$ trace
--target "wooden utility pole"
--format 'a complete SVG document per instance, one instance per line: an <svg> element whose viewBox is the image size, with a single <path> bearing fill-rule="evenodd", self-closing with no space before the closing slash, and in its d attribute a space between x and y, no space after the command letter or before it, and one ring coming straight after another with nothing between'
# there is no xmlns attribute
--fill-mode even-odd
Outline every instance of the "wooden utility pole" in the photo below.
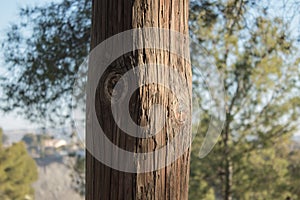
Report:
<svg viewBox="0 0 300 200"><path fill-rule="evenodd" d="M119 129L115 122L111 112L111 107L107 100L109 94L118 78L127 71L138 65L150 63L162 64L177 69L184 78L185 82L179 84L187 84L191 89L191 68L190 63L169 52L160 50L142 49L127 54L119 58L113 63L109 67L106 74L116 74L109 77L112 79L107 81L105 76L100 79L97 91L97 97L95 105L99 123L106 135L115 145L128 151L137 152L143 152L154 151L163 146L177 134L181 131L180 122L176 124L176 119L181 113L173 113L171 107L174 106L174 95L169 92L164 87L150 85L139 88L132 97L129 105L132 119L139 125L144 125L150 122L146 113L153 103L163 104L169 117L175 116L175 122L170 122L172 119L167 119L166 124L160 133L150 138L146 139L135 138L126 134ZM141 173L128 173L119 171L111 168L103 164L96 159L87 150L86 165L86 199L89 200L129 200L144 199L150 200L154 199L159 200L188 200L188 195L190 148L182 155L176 161L162 169L153 172ZM93 0L92 17L91 50L108 38L121 32L135 28L155 27L173 30L188 35L188 14L189 4L188 0ZM189 141L191 136L190 130L184 130L186 135L186 140ZM147 76L155 76L155 74L148 73ZM156 93L154 98L152 93ZM162 76L168 76L167 73Z"/></svg>

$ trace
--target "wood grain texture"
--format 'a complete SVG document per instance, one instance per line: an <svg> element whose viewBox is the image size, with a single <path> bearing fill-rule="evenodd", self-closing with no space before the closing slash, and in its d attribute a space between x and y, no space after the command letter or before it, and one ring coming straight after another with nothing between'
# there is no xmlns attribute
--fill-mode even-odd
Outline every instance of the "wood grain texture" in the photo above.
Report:
<svg viewBox="0 0 300 200"><path fill-rule="evenodd" d="M173 163L163 169L147 173L127 173L118 171L110 168L99 162L87 151L86 164L86 199L89 200L119 200L123 199L128 200L135 200L139 199L144 200L188 200L188 180L189 172L190 150L189 150ZM134 28L152 27L156 27L174 30L188 35L188 0L93 0L93 8L91 42L91 50L104 40L120 32ZM166 121L166 125L160 133L148 139L138 139L128 135L120 130L116 124L111 113L109 101L107 101L105 90L107 90L110 84L105 84L106 76L104 75L100 80L96 95L97 97L95 105L99 123L108 138L119 147L136 153L154 151L163 146L177 134L181 131L185 131L186 137L186 143L190 141L191 134L189 130L182 130L178 124L174 123L172 117ZM151 63L163 64L178 70L185 79L187 85L191 88L191 68L189 62L169 52L155 49L142 49L126 54L119 58L110 65L105 73L109 74L113 73L121 75L136 66ZM166 88L155 85L147 85L138 89L131 98L130 109L132 118L137 124L144 125L149 123L147 112L153 103L158 103L164 105L166 109L165 111L171 113L170 111L174 101L174 95L169 92ZM150 70L145 73L145 76L158 76ZM180 83L170 82L170 85L175 85ZM169 77L168 71L163 76ZM153 93L157 94L153 99ZM176 117L176 113L170 116ZM168 151L165 156L169 156ZM140 83L144 82L141 78Z"/></svg>

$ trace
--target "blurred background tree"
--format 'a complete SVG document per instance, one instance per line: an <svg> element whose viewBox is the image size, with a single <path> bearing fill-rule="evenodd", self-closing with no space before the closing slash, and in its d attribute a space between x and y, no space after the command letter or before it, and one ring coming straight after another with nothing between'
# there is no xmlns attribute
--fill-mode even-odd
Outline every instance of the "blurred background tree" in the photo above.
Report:
<svg viewBox="0 0 300 200"><path fill-rule="evenodd" d="M91 19L91 0L64 0L60 3L52 3L39 7L28 7L20 10L20 20L17 24L12 24L10 29L7 33L2 45L6 66L7 73L0 77L3 94L0 98L1 101L0 108L6 112L13 111L18 111L18 114L23 116L30 120L42 123L46 120L57 123L65 123L70 116L72 90L78 69L80 65L89 52L89 47Z"/></svg>
<svg viewBox="0 0 300 200"><path fill-rule="evenodd" d="M234 0L192 0L190 4L190 35L202 48L223 74L226 97L226 120L222 134L212 152L202 160L198 160L198 153L208 126L210 114L209 109L209 100L202 95L206 89L201 72L193 67L194 83L194 95L200 96L203 113L199 119L202 127L193 129L198 134L193 144L190 185L190 199L271 199L300 198L299 149L292 137L298 130L300 98L299 85L299 60L296 39L292 37L290 24L281 17L270 14L269 7L258 1ZM65 0L61 2L40 7L21 9L21 21L12 25L3 44L4 53L8 75L0 80L4 94L1 98L3 111L16 110L30 119L36 121L48 120L65 122L65 117L69 117L71 103L70 98L78 67L89 52L91 0ZM192 65L208 58L200 57L198 49L191 48ZM83 163L79 159L76 168ZM83 173L80 167L78 173Z"/></svg>
<svg viewBox="0 0 300 200"><path fill-rule="evenodd" d="M0 144L0 200L9 200L13 199L15 200L34 199L34 191L31 184L37 180L37 168L35 162L29 155L23 142L16 143L11 146L7 147L3 147L1 141ZM3 133L0 128L0 139Z"/></svg>
<svg viewBox="0 0 300 200"><path fill-rule="evenodd" d="M297 57L298 50L295 40L291 37L289 24L285 23L282 18L269 15L267 7L260 7L258 2L231 0L226 1L191 1L190 23L191 37L197 40L223 74L226 97L226 121L219 141L209 156L202 160L192 159L192 169L195 164L201 173L201 179L206 181L214 189L216 198L225 200L234 199L284 199L288 197L300 198L299 196L294 197L291 190L292 184L288 172L289 164L288 157L291 149L284 150L280 148L284 143L287 147L292 141L292 136L299 131L299 122L298 118L300 105L299 90L299 57ZM201 81L201 72L194 70L195 82L194 81L195 92L201 94L204 90L205 83ZM197 49L192 49L192 63L201 62ZM196 140L193 146L195 150L192 155L196 158L202 140ZM202 108L209 114L209 99L203 99ZM209 123L209 115L203 115L202 118L204 126ZM203 137L207 129L202 128L198 131ZM200 175L192 176L192 180Z"/></svg>
<svg viewBox="0 0 300 200"><path fill-rule="evenodd" d="M76 156L75 158L74 165L73 163L70 167L72 170L71 176L72 178L72 188L82 196L86 195L85 194L85 181L86 183L85 176L85 158L80 156Z"/></svg>

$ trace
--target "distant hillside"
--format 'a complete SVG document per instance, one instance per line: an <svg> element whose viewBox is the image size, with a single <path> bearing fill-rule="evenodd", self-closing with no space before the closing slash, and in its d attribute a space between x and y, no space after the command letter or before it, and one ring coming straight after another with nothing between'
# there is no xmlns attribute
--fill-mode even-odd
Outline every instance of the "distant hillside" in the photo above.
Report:
<svg viewBox="0 0 300 200"><path fill-rule="evenodd" d="M71 187L71 169L66 166L68 163L68 159L61 159L61 157L49 157L37 160L39 177L37 182L33 184L35 191L35 199L38 200L83 200L84 198L79 196Z"/></svg>

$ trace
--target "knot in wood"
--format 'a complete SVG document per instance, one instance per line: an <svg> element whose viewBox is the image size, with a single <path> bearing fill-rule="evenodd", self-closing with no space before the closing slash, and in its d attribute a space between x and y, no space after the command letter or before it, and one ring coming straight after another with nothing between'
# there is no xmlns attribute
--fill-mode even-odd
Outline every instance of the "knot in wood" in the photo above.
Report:
<svg viewBox="0 0 300 200"><path fill-rule="evenodd" d="M125 94L127 90L127 83L122 79L122 74L121 74L117 72L110 72L106 77L104 83L104 90L105 98L110 101L112 98L113 97L115 98L113 99L118 99L122 98ZM118 83L119 81L123 81L122 82L118 84L121 84L121 87L118 88L118 90L114 91L115 87Z"/></svg>

